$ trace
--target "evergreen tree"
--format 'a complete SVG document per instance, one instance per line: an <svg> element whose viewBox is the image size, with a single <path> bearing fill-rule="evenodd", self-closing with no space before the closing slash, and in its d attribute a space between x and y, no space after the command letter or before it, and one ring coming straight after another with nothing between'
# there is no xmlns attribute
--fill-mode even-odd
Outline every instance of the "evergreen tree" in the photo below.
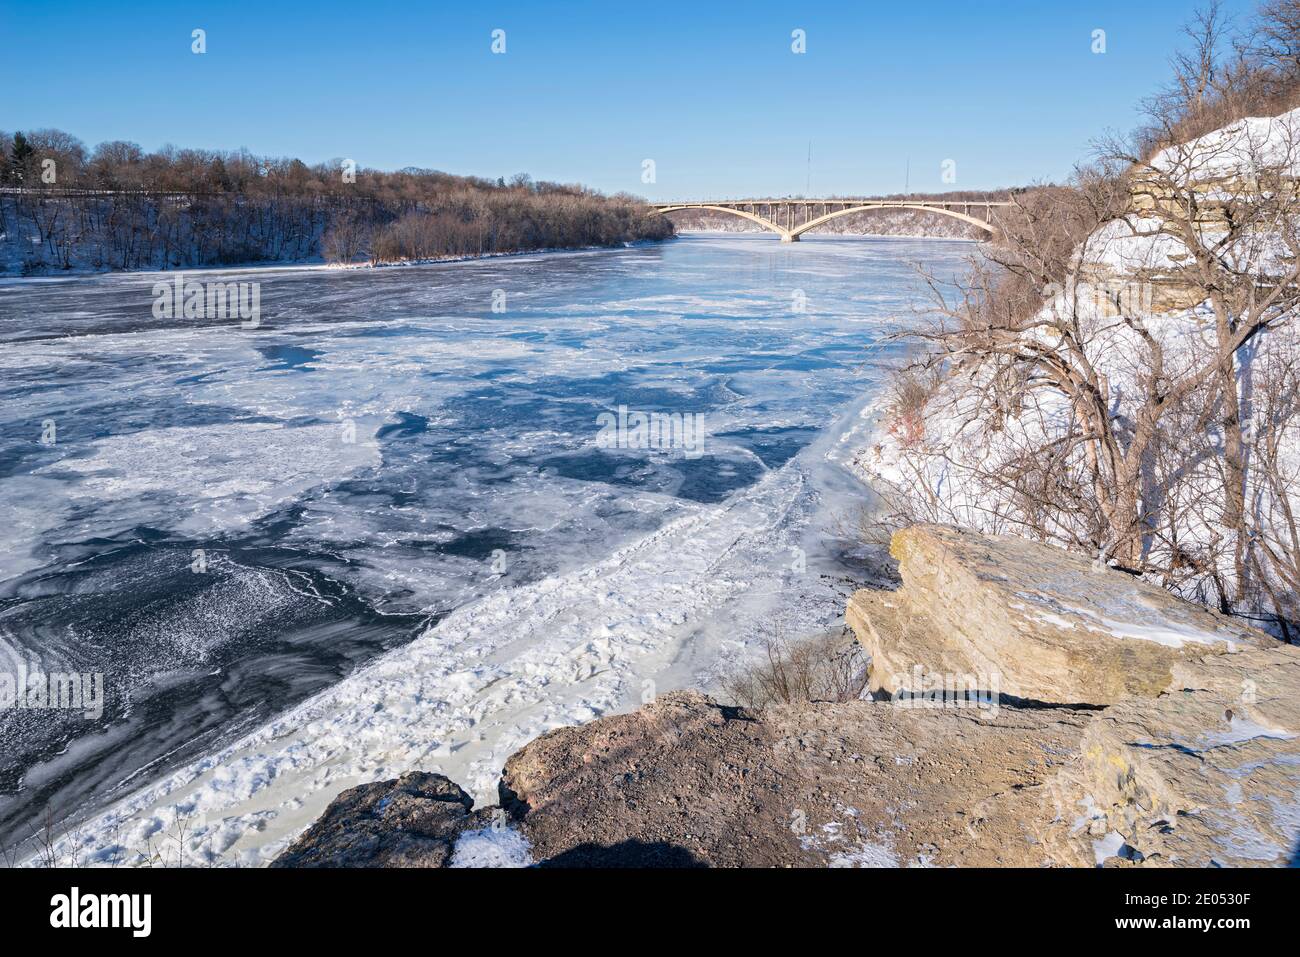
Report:
<svg viewBox="0 0 1300 957"><path fill-rule="evenodd" d="M8 171L9 175L16 184L22 184L25 180L25 175L35 153L34 149L22 132L18 131L14 135L12 144Z"/></svg>

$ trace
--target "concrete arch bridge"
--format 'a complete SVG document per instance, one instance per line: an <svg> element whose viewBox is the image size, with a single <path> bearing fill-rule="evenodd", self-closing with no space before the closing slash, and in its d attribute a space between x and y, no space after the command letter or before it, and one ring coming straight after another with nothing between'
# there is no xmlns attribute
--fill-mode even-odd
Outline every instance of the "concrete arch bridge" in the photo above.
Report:
<svg viewBox="0 0 1300 957"><path fill-rule="evenodd" d="M981 229L991 238L998 236L997 211L1014 205L1009 201L968 201L916 200L879 198L853 199L768 199L650 204L660 213L694 209L721 212L749 220L781 236L781 242L795 242L804 233L839 218L872 209L899 209L929 211L956 219Z"/></svg>

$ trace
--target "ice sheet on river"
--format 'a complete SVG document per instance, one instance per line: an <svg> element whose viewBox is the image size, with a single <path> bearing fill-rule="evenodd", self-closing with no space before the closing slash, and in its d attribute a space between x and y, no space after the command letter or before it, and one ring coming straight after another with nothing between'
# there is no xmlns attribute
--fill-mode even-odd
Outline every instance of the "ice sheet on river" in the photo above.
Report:
<svg viewBox="0 0 1300 957"><path fill-rule="evenodd" d="M842 467L864 391L865 345L916 302L916 257L955 270L966 253L959 245L857 240L780 244L768 237L727 237L613 251L377 271L261 270L263 327L154 321L148 302L153 276L115 276L3 287L0 303L0 640L10 657L72 662L79 670L104 671L111 709L102 723L44 729L36 721L0 722L0 841L25 829L47 801L77 820L87 850L158 845L177 810L192 817L190 859L262 861L348 784L416 766L442 772L490 797L503 757L544 728L635 705L652 690L706 684L730 657L760 648L763 627L782 620L787 637L830 625L842 609L836 589L846 576L830 512L862 494ZM705 416L703 455L596 447L598 415L618 408ZM57 444L37 441L45 418L58 422ZM192 550L208 552L208 573L190 574ZM492 311L493 290L507 291L507 312Z"/></svg>
<svg viewBox="0 0 1300 957"><path fill-rule="evenodd" d="M493 801L501 766L510 753L546 729L588 720L615 708L630 695L653 694L654 687L639 676L659 671L676 649L690 620L745 592L767 595L784 585L793 538L809 504L805 473L794 466L774 473L723 506L704 507L582 571L499 592L459 610L424 635L226 749L171 775L79 830L86 858L106 860L122 854L128 860L166 832L178 814L189 820L191 854L223 856L247 865L265 861L308 824L339 791L359 782L392 777L413 768L439 771L464 784L481 801Z"/></svg>

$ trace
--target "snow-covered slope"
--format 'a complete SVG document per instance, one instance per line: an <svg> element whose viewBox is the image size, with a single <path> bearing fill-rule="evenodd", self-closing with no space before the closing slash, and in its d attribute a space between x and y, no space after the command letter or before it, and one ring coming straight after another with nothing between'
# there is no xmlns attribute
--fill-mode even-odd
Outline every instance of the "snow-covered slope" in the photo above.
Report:
<svg viewBox="0 0 1300 957"><path fill-rule="evenodd" d="M1168 147L1156 154L1149 163L1154 169L1181 181L1204 182L1217 180L1250 178L1264 171L1281 169L1291 176L1300 176L1300 110L1294 110L1275 117L1248 117L1183 144Z"/></svg>
<svg viewBox="0 0 1300 957"><path fill-rule="evenodd" d="M1097 514L1087 508L1041 507L1052 491L1035 500L1009 475L1035 469L1044 483L1070 485L1088 494L1088 467L1069 395L1043 382L1010 384L986 361L968 362L936 386L920 411L903 412L883 399L874 408L878 431L855 462L868 482L888 493L904 517L957 524L983 531L1041 535L1066 546L1097 540ZM1175 383L1216 354L1215 312L1182 272L1192 253L1158 211L1137 209L1096 229L1077 250L1078 273L1042 309L1042 321L1068 315L1079 325L1085 360L1098 370L1120 434L1131 428L1152 370L1152 341L1161 347L1164 381ZM1162 436L1145 470L1138 506L1151 526L1143 557L1163 572L1159 581L1192 599L1217 601L1233 570L1224 566L1234 533L1222 525L1224 486L1222 415L1213 383L1207 383L1160 421ZM1295 515L1300 513L1300 431L1296 394L1300 335L1293 320L1279 321L1236 353L1238 388L1251 469L1244 489L1257 547L1294 552ZM1183 182L1300 170L1291 158L1300 152L1300 110L1275 118L1247 119L1157 155L1151 164ZM1199 232L1200 247L1212 249L1228 273L1250 276L1262 291L1293 262L1277 224L1229 234L1210 217ZM1268 616L1278 599L1295 608L1295 581L1265 571L1252 586L1276 597L1243 601L1235 610ZM1045 326L1022 333L1039 347L1065 350L1057 335ZM1141 293L1117 307L1110 295L1126 281ZM1252 202L1249 185L1235 188L1235 203ZM1274 474L1263 475L1265 456Z"/></svg>

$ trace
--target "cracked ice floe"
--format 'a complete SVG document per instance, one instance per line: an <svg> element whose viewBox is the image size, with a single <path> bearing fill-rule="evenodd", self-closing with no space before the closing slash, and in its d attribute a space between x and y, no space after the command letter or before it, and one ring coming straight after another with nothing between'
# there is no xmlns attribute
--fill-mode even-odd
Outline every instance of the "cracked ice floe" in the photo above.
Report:
<svg viewBox="0 0 1300 957"><path fill-rule="evenodd" d="M5 547L0 549L0 582L46 564L47 557L40 553L49 533L60 528L67 519L67 507L62 498L63 485L55 480L27 475L16 475L0 481L0 529L5 529Z"/></svg>
<svg viewBox="0 0 1300 957"><path fill-rule="evenodd" d="M246 834L241 847L220 836L227 853L246 861L259 846L266 854L306 826L330 796L358 781L388 778L415 767L434 769L464 783L477 797L490 798L506 756L544 731L610 712L633 690L642 660L663 658L674 645L680 627L693 615L720 606L780 565L755 568L746 562L731 570L720 557L755 548L766 554L782 548L771 532L802 492L803 478L795 469L767 475L758 486L722 507L702 510L677 520L592 567L490 595L460 609L425 634L240 741L138 793L82 830L89 845L128 819L165 817L176 802L195 807L212 823L257 810L272 810L276 819L260 835ZM216 836L214 824L196 826L196 837Z"/></svg>
<svg viewBox="0 0 1300 957"><path fill-rule="evenodd" d="M272 423L242 423L145 430L96 440L88 456L63 459L38 470L44 474L74 473L80 480L67 486L64 494L76 502L96 506L112 505L111 514L99 518L99 524L115 527L130 526L125 512L140 510L143 522L158 522L158 503L172 503L171 519L178 531L198 534L239 528L325 482L336 482L381 461L378 445L359 424L352 433L340 424L290 427Z"/></svg>
<svg viewBox="0 0 1300 957"><path fill-rule="evenodd" d="M821 628L841 610L837 594L824 583L788 588L792 545L814 555L825 539L806 531L814 510L852 502L844 475L816 481L812 454L772 481L753 468L754 495L728 480L726 501L701 505L670 487L559 473L551 459L591 445L597 409L632 397L650 411L668 405L707 410L710 440L735 452L718 461L717 474L753 463L753 433L776 428L828 429L872 383L853 381L863 341L916 298L910 259L927 258L956 270L967 252L926 243L809 243L779 268L829 277L809 291L809 313L791 316L788 297L753 296L743 264L769 260L769 245L725 238L650 250L365 276L286 271L264 274L263 309L274 320L254 337L227 327L160 328L149 317L140 276L87 281L59 294L14 291L44 314L38 341L0 320L0 366L17 370L22 401L0 405L0 434L34 447L28 424L33 408L59 413L59 445L30 451L31 470L47 487L0 479L0 502L21 491L22 567L30 567L32 548L145 526L207 540L215 533L258 534L242 524L264 513L276 516L274 544L328 557L336 575L375 608L451 614L405 659L373 662L378 671L280 720L154 782L122 804L120 817L169 816L172 803L202 808L197 828L221 861L264 862L346 785L421 765L441 770L479 794L492 794L504 757L540 732L634 704L648 675L665 687L701 684L725 654L753 643L759 621ZM527 534L504 580L486 574L485 550L496 533ZM483 289L510 287L510 312L488 317ZM358 443L349 450L330 434L344 415L357 421ZM230 843L231 834L263 811L267 822ZM822 271L809 261L827 257L841 261Z"/></svg>

